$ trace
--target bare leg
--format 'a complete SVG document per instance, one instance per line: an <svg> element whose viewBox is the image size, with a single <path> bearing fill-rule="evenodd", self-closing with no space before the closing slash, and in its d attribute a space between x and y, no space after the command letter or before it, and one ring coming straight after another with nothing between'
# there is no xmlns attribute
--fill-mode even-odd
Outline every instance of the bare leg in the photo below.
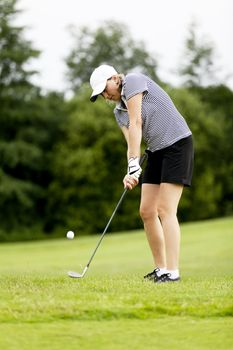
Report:
<svg viewBox="0 0 233 350"><path fill-rule="evenodd" d="M178 206L182 193L183 189L182 185L167 183L160 184L159 194L158 213L162 224L165 242L166 252L166 265L168 270L174 270L179 268L180 241L180 229L177 217L177 210Z"/></svg>
<svg viewBox="0 0 233 350"><path fill-rule="evenodd" d="M144 223L144 227L146 232L147 238L153 257L156 268L157 267L163 268L166 267L166 262L165 245L163 229L161 223L159 219L157 210L159 197L160 187L159 185L151 184L143 184L142 189L140 209L140 214Z"/></svg>

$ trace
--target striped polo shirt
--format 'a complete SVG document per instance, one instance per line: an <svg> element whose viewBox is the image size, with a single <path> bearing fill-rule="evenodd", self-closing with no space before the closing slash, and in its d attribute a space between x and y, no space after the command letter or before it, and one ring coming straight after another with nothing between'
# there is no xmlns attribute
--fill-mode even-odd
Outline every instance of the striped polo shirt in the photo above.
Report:
<svg viewBox="0 0 233 350"><path fill-rule="evenodd" d="M121 102L117 104L114 110L115 117L117 122L120 127L126 126L128 129L130 124L127 109L127 101L136 94L143 93L141 114L142 118L142 136L149 150L153 152L169 146L181 139L189 136L192 134L185 120L176 108L170 97L168 95L163 89L147 76L139 73L131 73L126 75L122 83Z"/></svg>

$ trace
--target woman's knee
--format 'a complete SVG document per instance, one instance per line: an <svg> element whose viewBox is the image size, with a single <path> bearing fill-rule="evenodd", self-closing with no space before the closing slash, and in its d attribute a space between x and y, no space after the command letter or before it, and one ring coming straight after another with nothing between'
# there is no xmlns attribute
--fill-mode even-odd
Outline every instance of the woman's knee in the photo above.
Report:
<svg viewBox="0 0 233 350"><path fill-rule="evenodd" d="M162 203L161 202L158 206L158 215L161 220L166 219L168 217L172 216L176 216L177 212L177 209L175 208L173 208L169 205Z"/></svg>
<svg viewBox="0 0 233 350"><path fill-rule="evenodd" d="M141 218L143 221L152 220L152 219L154 220L158 215L157 210L155 209L151 209L150 207L146 206L141 206L140 209L140 214Z"/></svg>

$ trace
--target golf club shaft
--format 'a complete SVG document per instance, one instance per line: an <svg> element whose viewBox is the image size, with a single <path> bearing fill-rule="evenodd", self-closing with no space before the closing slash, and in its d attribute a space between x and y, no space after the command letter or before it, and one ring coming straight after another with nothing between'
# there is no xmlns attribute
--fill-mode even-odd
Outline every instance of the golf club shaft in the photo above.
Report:
<svg viewBox="0 0 233 350"><path fill-rule="evenodd" d="M87 264L87 266L88 268L90 264L99 246L100 245L103 238L112 220L115 215L115 214L122 202L128 190L127 187L122 194L119 201L112 214L103 232L95 249L92 255Z"/></svg>
<svg viewBox="0 0 233 350"><path fill-rule="evenodd" d="M108 228L112 221L112 220L116 213L123 200L125 196L129 189L125 188L114 210L103 232L98 242L96 247L91 256L86 266L86 271L89 266L91 262L95 255L98 248L101 243L104 236ZM145 152L140 159L140 166L143 164L147 157L147 155Z"/></svg>

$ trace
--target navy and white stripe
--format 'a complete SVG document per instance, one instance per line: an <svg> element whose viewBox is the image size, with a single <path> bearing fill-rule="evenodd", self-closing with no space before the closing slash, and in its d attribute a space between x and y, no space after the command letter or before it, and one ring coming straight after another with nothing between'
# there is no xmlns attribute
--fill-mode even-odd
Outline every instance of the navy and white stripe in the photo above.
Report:
<svg viewBox="0 0 233 350"><path fill-rule="evenodd" d="M124 126L129 127L129 118L126 105L128 100L135 95L139 93L143 93L142 106L142 132L143 138L148 147L149 150L153 152L169 146L181 139L187 137L192 134L185 120L176 108L170 97L168 95L163 89L148 77L142 74L135 73L131 73L126 75L122 85L122 101L115 107L114 111L115 117L120 127Z"/></svg>

